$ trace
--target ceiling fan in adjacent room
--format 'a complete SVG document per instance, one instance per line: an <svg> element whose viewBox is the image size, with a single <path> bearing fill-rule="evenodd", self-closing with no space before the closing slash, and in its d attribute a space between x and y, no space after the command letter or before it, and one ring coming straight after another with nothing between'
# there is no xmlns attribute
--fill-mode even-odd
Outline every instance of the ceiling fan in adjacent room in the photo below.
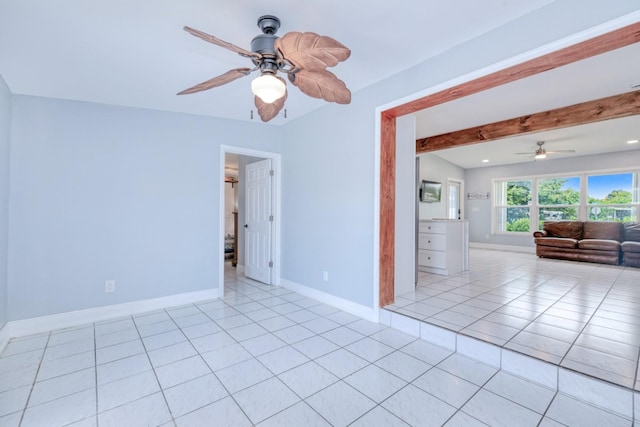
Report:
<svg viewBox="0 0 640 427"><path fill-rule="evenodd" d="M517 155L531 155L537 160L541 160L546 159L548 154L565 153L574 153L576 150L560 150L548 151L543 147L546 141L537 141L538 148L533 152L528 152L514 153Z"/></svg>
<svg viewBox="0 0 640 427"><path fill-rule="evenodd" d="M251 51L242 48L185 25L184 30L204 40L237 53L253 62L254 68L236 68L178 93L178 95L189 94L214 88L248 75L255 71L260 71L260 76L253 80L251 84L255 105L262 120L266 122L275 117L283 107L287 96L286 82L278 73L284 73L290 82L308 96L347 105L351 100L351 93L344 82L325 68L334 66L350 57L351 50L332 38L311 32L290 32L280 37L275 35L280 26L280 21L276 16L266 15L258 18L258 26L263 32L251 41Z"/></svg>

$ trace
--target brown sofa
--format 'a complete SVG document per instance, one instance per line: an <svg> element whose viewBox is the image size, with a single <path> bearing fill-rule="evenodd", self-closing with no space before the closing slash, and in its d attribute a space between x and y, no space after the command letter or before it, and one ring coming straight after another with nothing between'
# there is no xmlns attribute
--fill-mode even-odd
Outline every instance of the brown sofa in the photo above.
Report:
<svg viewBox="0 0 640 427"><path fill-rule="evenodd" d="M624 223L624 240L621 244L621 248L623 255L623 261L625 266L640 267L640 223Z"/></svg>
<svg viewBox="0 0 640 427"><path fill-rule="evenodd" d="M623 254L621 247L625 239L625 230L623 224L618 222L572 221L560 221L550 222L544 222L543 230L537 231L533 233L536 249L536 256L543 257L619 265ZM636 263L640 261L640 247L637 252L629 252L637 255Z"/></svg>

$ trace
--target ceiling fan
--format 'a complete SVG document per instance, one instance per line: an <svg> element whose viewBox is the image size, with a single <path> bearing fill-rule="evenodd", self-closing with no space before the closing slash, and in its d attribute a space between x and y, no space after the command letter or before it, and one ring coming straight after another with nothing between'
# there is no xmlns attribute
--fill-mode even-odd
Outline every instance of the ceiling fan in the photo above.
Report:
<svg viewBox="0 0 640 427"><path fill-rule="evenodd" d="M254 63L254 68L236 68L182 91L178 95L189 94L214 88L248 75L255 71L260 71L260 76L253 80L251 84L255 105L262 121L267 122L276 116L283 107L287 97L286 80L278 76L278 72L285 74L290 82L308 96L347 105L351 100L351 93L346 84L326 69L348 59L352 51L332 38L311 32L290 32L280 37L275 35L280 26L280 20L271 14L258 18L257 24L263 33L254 38L251 43L251 51L242 48L185 25L184 30L195 36L213 44L230 50L250 59Z"/></svg>
<svg viewBox="0 0 640 427"><path fill-rule="evenodd" d="M514 153L517 155L532 155L537 160L547 159L546 158L548 154L565 153L571 153L576 151L574 150L563 150L547 151L543 146L545 143L545 141L537 141L538 148L533 152L528 152Z"/></svg>

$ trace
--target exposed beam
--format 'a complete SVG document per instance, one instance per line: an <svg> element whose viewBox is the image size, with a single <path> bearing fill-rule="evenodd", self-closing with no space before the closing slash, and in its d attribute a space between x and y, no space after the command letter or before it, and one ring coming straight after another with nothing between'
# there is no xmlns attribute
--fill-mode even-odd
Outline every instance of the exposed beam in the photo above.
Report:
<svg viewBox="0 0 640 427"><path fill-rule="evenodd" d="M420 153L458 146L490 141L521 134L545 131L590 123L636 115L640 114L640 90L595 100L547 111L532 114L488 124L420 139L416 140L416 152Z"/></svg>
<svg viewBox="0 0 640 427"><path fill-rule="evenodd" d="M625 46L640 42L640 21L630 25L579 43L524 62L470 81L389 109L383 113L397 117L415 112L456 99L477 93L481 91L518 80L601 54Z"/></svg>

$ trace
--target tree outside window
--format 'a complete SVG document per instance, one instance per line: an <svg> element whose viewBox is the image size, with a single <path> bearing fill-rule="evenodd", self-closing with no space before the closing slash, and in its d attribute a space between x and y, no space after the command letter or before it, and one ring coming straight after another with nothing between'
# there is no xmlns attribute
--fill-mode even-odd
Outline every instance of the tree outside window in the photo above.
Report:
<svg viewBox="0 0 640 427"><path fill-rule="evenodd" d="M618 221L625 222L638 220L638 195L637 174L631 173L624 173L622 174L592 175L587 177L588 195L588 214L589 220L598 221Z"/></svg>
<svg viewBox="0 0 640 427"><path fill-rule="evenodd" d="M555 178L541 179L537 180L538 196L538 228L541 229L545 221L572 220L577 220L580 201L580 177L563 177L561 178Z"/></svg>

